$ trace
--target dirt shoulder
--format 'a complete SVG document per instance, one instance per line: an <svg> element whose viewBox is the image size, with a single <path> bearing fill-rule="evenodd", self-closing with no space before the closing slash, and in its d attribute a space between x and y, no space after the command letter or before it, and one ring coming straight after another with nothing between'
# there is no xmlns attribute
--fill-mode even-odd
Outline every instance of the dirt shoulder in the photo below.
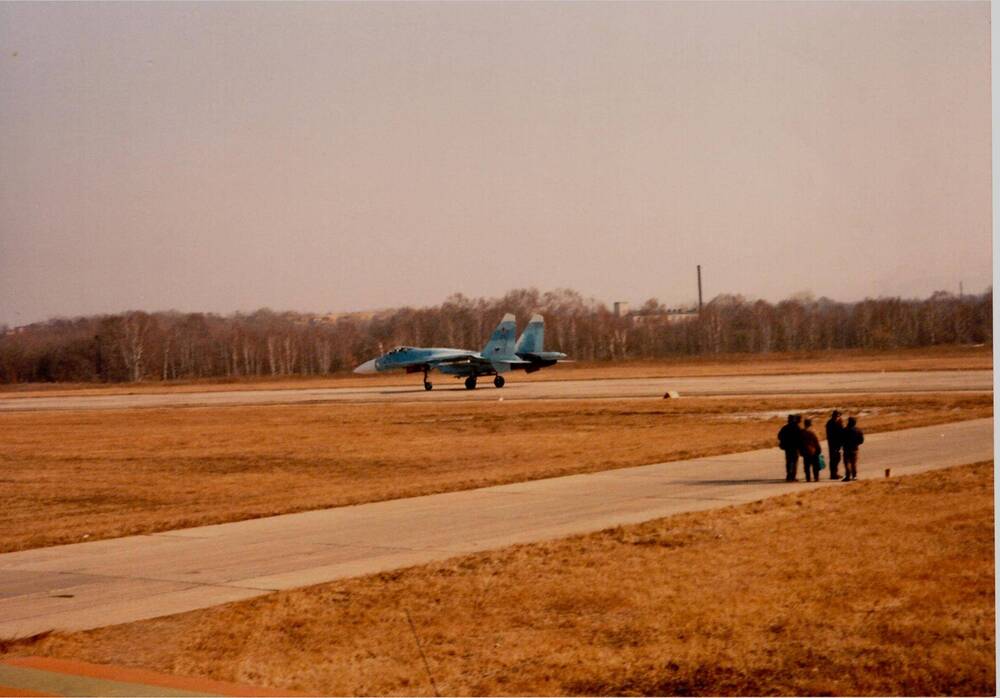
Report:
<svg viewBox="0 0 1000 698"><path fill-rule="evenodd" d="M666 360L567 363L532 374L516 373L519 382L633 378L796 374L848 372L955 370L992 370L992 346L949 346L908 350L876 351L856 350L760 354L744 354L689 357ZM346 371L327 377L287 377L193 381L155 382L104 385L88 383L62 384L57 383L0 385L0 394L5 398L55 397L65 395L109 395L211 392L242 390L267 390L398 386L419 384L419 376L396 373L360 377Z"/></svg>
<svg viewBox="0 0 1000 698"><path fill-rule="evenodd" d="M485 695L491 694L596 695L995 695L995 641L993 463L984 463L889 480L869 481L784 496L742 506L683 515L561 540L454 558L445 562L275 594L245 602L104 629L0 645L0 653L56 656L328 694Z"/></svg>
<svg viewBox="0 0 1000 698"><path fill-rule="evenodd" d="M862 427L870 432L992 416L991 395L948 395L834 396L771 398L593 401L547 401L373 405L288 405L74 412L13 412L0 414L0 476L3 482L4 506L0 508L0 548L2 552L254 518L306 510L467 489L496 484L771 447L786 412L799 410L823 420L834 406L860 417ZM780 453L775 453L775 472L782 472Z"/></svg>

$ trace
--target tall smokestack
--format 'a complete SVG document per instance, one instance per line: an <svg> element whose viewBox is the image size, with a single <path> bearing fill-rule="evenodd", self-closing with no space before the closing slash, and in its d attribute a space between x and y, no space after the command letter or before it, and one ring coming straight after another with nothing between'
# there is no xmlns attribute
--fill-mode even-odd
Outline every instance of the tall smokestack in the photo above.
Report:
<svg viewBox="0 0 1000 698"><path fill-rule="evenodd" d="M703 304L702 293L701 265L697 265L698 294L698 308L699 314L701 313Z"/></svg>

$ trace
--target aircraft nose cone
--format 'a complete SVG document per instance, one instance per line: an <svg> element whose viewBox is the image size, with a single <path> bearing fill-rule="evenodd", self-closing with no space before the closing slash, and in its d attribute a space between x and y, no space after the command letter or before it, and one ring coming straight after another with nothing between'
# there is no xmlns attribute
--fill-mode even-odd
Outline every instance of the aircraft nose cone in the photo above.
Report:
<svg viewBox="0 0 1000 698"><path fill-rule="evenodd" d="M376 363L376 359L372 359L363 363L354 369L354 373L361 374L369 374L377 372Z"/></svg>

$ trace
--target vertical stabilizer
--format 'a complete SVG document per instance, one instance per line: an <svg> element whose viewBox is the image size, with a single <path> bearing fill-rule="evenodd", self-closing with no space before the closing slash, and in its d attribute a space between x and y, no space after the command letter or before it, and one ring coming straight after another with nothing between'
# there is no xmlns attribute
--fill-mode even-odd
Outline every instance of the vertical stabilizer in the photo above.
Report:
<svg viewBox="0 0 1000 698"><path fill-rule="evenodd" d="M482 352L483 357L489 360L514 357L515 351L516 327L514 314L508 313L504 317L500 324L496 327Z"/></svg>
<svg viewBox="0 0 1000 698"><path fill-rule="evenodd" d="M524 353L538 353L543 351L544 327L544 319L540 314L534 314L518 340L516 345L515 352L519 354Z"/></svg>

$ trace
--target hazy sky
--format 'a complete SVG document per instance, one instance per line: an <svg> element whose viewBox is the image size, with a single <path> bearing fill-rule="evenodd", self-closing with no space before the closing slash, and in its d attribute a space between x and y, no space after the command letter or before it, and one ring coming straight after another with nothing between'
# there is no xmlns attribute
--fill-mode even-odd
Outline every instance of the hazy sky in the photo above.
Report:
<svg viewBox="0 0 1000 698"><path fill-rule="evenodd" d="M0 323L21 324L53 316L140 309L228 311L261 308L327 311L438 303L452 292L494 296L514 287L571 287L602 300L683 302L695 297L695 264L703 264L707 297L725 291L774 300L802 290L845 300L881 295L924 295L938 288L981 292L991 281L990 87L989 4L983 3L566 3L158 4L0 4Z"/></svg>

